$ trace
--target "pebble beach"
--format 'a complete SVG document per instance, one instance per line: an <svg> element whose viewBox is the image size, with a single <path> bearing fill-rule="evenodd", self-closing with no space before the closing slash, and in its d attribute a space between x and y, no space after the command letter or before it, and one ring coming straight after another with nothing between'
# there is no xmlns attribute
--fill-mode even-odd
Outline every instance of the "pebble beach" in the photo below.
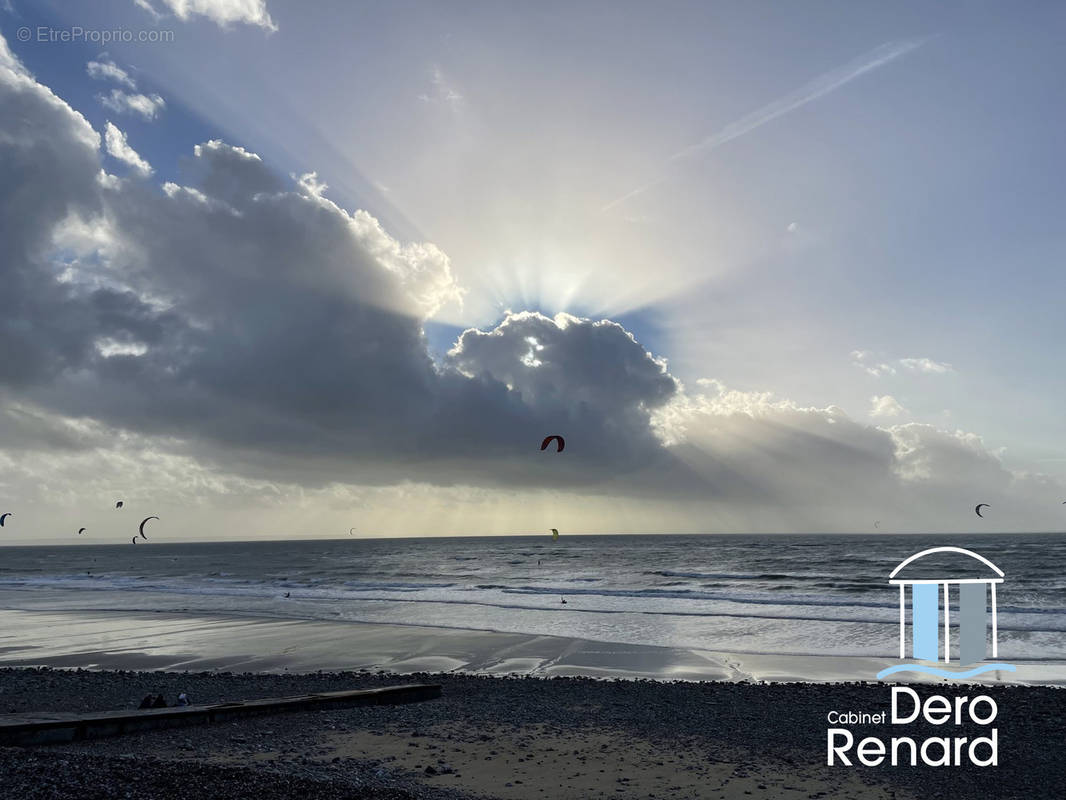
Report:
<svg viewBox="0 0 1066 800"><path fill-rule="evenodd" d="M825 766L826 710L874 709L885 705L887 687L873 684L746 683L498 677L422 673L404 675L364 672L284 674L0 669L0 712L79 711L134 709L145 694L161 693L172 702L183 691L197 704L419 682L441 684L442 698L416 704L282 714L197 727L151 731L96 741L0 750L0 780L13 798L153 797L496 798L908 798L1031 797L1066 781L1066 764L1032 745L1064 741L1066 694L1054 687L970 686L993 697L999 706L1000 763L996 769L907 767L847 768ZM943 688L915 687L922 697Z"/></svg>

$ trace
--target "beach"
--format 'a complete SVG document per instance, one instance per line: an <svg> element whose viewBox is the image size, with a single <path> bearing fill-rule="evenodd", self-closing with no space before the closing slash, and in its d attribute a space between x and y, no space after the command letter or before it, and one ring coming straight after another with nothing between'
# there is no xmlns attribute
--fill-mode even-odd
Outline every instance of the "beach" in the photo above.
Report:
<svg viewBox="0 0 1066 800"><path fill-rule="evenodd" d="M134 708L144 694L187 692L195 704L419 682L442 684L442 698L409 705L303 712L66 744L0 750L0 776L14 797L295 797L422 797L575 798L596 797L801 798L1032 797L1066 780L1066 763L1046 756L1047 748L1064 741L1066 693L1050 687L982 687L1000 706L1000 765L994 769L909 767L852 768L825 766L826 709L872 709L885 705L886 687L870 684L676 682L574 678L547 679L422 673L404 676L361 672L295 674L24 669L0 670L0 708L5 712L51 709L71 711ZM925 736L938 730L921 726Z"/></svg>
<svg viewBox="0 0 1066 800"><path fill-rule="evenodd" d="M833 682L872 679L885 664L883 658L728 652L692 648L654 646L568 637L413 625L282 619L248 615L168 612L70 611L36 611L0 609L0 666L46 666L62 668L297 672L366 669L402 674L445 671L479 674L542 677L582 677L700 681ZM1055 685L1066 684L1066 669L1058 662L1020 662L1014 672L989 672L976 680L986 682ZM907 672L907 681L940 682L939 678Z"/></svg>
<svg viewBox="0 0 1066 800"><path fill-rule="evenodd" d="M1054 580L1021 579L1060 538L988 539L984 549L1018 571L1000 609L999 650L1016 669L992 670L966 683L908 671L878 682L876 673L898 661L898 594L884 581L898 553L882 554L884 540L781 538L771 551L759 542L714 537L638 537L629 542L573 540L559 546L521 540L166 544L140 548L9 548L0 571L0 714L134 710L145 695L161 693L171 702L183 691L198 705L417 683L441 684L441 698L409 705L304 711L60 744L0 749L0 780L18 797L419 798L739 798L1030 798L1066 781L1066 764L1054 756L1064 737L1063 590ZM843 725L859 737L981 738L996 728L997 766L861 765L827 765L830 712L885 713L893 687L954 698L987 695L999 708L994 724ZM711 566L684 566L695 550Z"/></svg>

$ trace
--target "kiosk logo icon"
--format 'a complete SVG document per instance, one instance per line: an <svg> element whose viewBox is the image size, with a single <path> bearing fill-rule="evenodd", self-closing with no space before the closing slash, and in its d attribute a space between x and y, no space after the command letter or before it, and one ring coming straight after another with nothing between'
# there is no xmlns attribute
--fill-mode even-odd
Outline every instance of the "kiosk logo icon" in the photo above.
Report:
<svg viewBox="0 0 1066 800"><path fill-rule="evenodd" d="M927 549L905 559L889 574L889 583L899 587L899 656L902 662L907 656L907 598L910 594L911 657L919 663L905 663L886 668L877 674L878 680L898 672L918 672L956 679L968 678L987 671L1015 671L1014 665L999 663L978 664L984 660L990 648L992 660L998 658L997 586L1004 581L1004 572L982 555L963 548L946 546ZM909 578L901 576L911 564L935 553L956 553L973 559L974 576L945 578ZM953 598L958 610L957 621L950 616ZM973 664L978 666L958 672L949 666L954 663L963 668ZM957 643L957 655L953 656L953 646ZM933 666L934 661L948 666ZM953 623L957 631L952 638Z"/></svg>

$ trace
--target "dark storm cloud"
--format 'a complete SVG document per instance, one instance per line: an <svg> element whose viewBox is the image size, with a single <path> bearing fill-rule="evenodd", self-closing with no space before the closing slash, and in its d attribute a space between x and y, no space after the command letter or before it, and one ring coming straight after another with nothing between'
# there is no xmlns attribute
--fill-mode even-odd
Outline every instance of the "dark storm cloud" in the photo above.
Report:
<svg viewBox="0 0 1066 800"><path fill-rule="evenodd" d="M82 307L71 298L69 288L55 280L55 274L42 268L54 226L75 209L98 210L96 178L100 161L89 156L100 140L83 118L21 71L17 71L4 43L0 41L0 70L7 74L0 82L1 133L0 138L0 245L2 249L2 289L0 293L0 380L6 385L22 386L56 376L64 368L80 364L87 350Z"/></svg>
<svg viewBox="0 0 1066 800"><path fill-rule="evenodd" d="M83 119L27 77L9 73L3 84L3 230L13 232L6 242L2 278L18 290L5 294L5 384L48 409L142 432L199 442L200 452L247 470L318 482L340 478L376 482L411 478L440 482L564 484L579 479L594 481L649 460L660 448L649 427L650 413L677 392L675 382L620 325L567 318L559 323L538 315L514 315L489 334L468 330L442 365L431 362L422 330L422 313L437 292L451 292L446 259L432 246L401 247L366 214L349 214L325 199L312 175L287 186L254 155L217 141L200 145L184 165L186 185L157 186L137 178L101 178L98 140ZM574 443L565 460L552 461L535 447L546 433L558 430ZM60 249L53 235L73 218L97 235L67 234ZM540 354L536 364L523 356L531 349Z"/></svg>

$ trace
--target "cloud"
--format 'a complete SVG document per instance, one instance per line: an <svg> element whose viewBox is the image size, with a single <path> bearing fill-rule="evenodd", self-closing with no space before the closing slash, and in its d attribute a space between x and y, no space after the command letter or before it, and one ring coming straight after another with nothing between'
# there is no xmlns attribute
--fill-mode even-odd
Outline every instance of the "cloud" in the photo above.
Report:
<svg viewBox="0 0 1066 800"><path fill-rule="evenodd" d="M17 75L28 76L28 72L11 51L4 37L0 34L0 69L17 74Z"/></svg>
<svg viewBox="0 0 1066 800"><path fill-rule="evenodd" d="M899 364L909 371L928 374L943 374L954 371L952 366L946 363L938 362L928 358L903 358L899 360Z"/></svg>
<svg viewBox="0 0 1066 800"><path fill-rule="evenodd" d="M328 185L318 180L316 173L312 172L299 177L297 185L303 194L330 211L348 219L353 230L373 253L380 266L396 276L404 292L414 303L419 315L425 318L432 317L444 306L452 302L461 307L465 290L458 285L452 273L449 257L432 243L416 243L402 244L385 232L378 220L365 211L359 210L350 215L337 205L323 196Z"/></svg>
<svg viewBox="0 0 1066 800"><path fill-rule="evenodd" d="M869 414L873 417L896 417L906 413L906 409L891 395L876 396L871 397L871 408Z"/></svg>
<svg viewBox="0 0 1066 800"><path fill-rule="evenodd" d="M778 118L831 93L864 75L888 64L920 47L927 42L928 38L916 38L885 43L848 63L824 73L801 87L736 120L709 136L672 154L667 161L667 165L705 155L730 141L741 137ZM601 211L606 211L668 180L670 176L664 176L659 179L622 195L604 206Z"/></svg>
<svg viewBox="0 0 1066 800"><path fill-rule="evenodd" d="M154 119L166 106L164 99L158 94L146 94L115 88L110 93L97 95L97 100L108 109L121 114L137 114L148 120ZM114 81L131 90L136 90L137 84L129 74L107 57L107 53L102 53L97 59L87 63L87 73L94 79Z"/></svg>
<svg viewBox="0 0 1066 800"><path fill-rule="evenodd" d="M892 375L896 374L895 368L890 364L883 362L878 362L870 351L859 350L855 350L851 352L852 363L874 377L880 377L886 375Z"/></svg>
<svg viewBox="0 0 1066 800"><path fill-rule="evenodd" d="M132 89L136 89L136 84L126 71L119 67L103 53L98 58L87 63L87 73L92 78L100 80L110 80Z"/></svg>
<svg viewBox="0 0 1066 800"><path fill-rule="evenodd" d="M0 313L5 321L0 327L0 385L11 389L49 380L68 364L79 361L88 346L83 336L84 305L71 297L70 287L55 280L55 272L42 263L41 254L50 251L54 229L77 207L87 216L99 213L100 138L85 118L32 78L10 52L4 39L0 37L0 216L0 275L4 289L0 294Z"/></svg>
<svg viewBox="0 0 1066 800"><path fill-rule="evenodd" d="M182 21L187 21L196 16L203 16L223 28L235 23L241 23L263 28L271 32L277 31L278 27L268 12L265 0L157 0ZM136 4L158 18L163 15L147 0L135 0Z"/></svg>
<svg viewBox="0 0 1066 800"><path fill-rule="evenodd" d="M100 103L114 112L123 114L128 113L138 114L147 120L153 120L165 107L165 100L158 94L145 95L147 94L125 92L120 89L112 89L109 94L96 96Z"/></svg>
<svg viewBox="0 0 1066 800"><path fill-rule="evenodd" d="M484 503L487 527L504 512L524 521L570 512L602 530L610 525L697 526L704 530L854 530L872 517L898 528L950 529L976 492L1030 526L1042 480L1013 473L974 435L911 424L884 429L856 422L838 407L810 408L765 392L740 392L708 379L689 389L618 322L510 311L492 328L463 330L446 356L432 360L423 327L435 308L462 297L445 253L429 242L400 242L366 211L346 209L329 199L326 184L312 173L289 179L276 175L256 154L214 139L194 148L177 183L106 178L99 136L82 116L23 70L0 39L0 374L0 474L10 490L68 503L90 491L107 497L117 487L219 509L205 524L222 525L228 507L283 502L348 503L361 492L380 491L389 520L427 510L427 533L438 533L432 514L450 506L468 527L463 502ZM107 125L106 152L135 158L120 130ZM557 432L568 439L565 454L540 453L539 440ZM479 498L485 495L522 503L506 512ZM877 364L860 350L859 364Z"/></svg>
<svg viewBox="0 0 1066 800"><path fill-rule="evenodd" d="M1055 483L1044 476L1009 471L975 433L946 431L928 424L909 423L883 428L858 423L838 407L805 407L767 392L738 392L714 380L701 382L697 391L681 393L654 416L671 454L702 478L708 513L715 516L714 530L864 530L872 519L890 520L893 528L901 530L958 530L967 527L975 496L1002 506L1002 517L1013 529L1054 525L1049 510ZM682 473L674 469L669 480L678 481Z"/></svg>
<svg viewBox="0 0 1066 800"><path fill-rule="evenodd" d="M153 170L150 164L141 157L128 143L126 134L109 121L106 124L104 140L107 151L112 157L128 165L141 175L146 176L152 174Z"/></svg>
<svg viewBox="0 0 1066 800"><path fill-rule="evenodd" d="M897 366L909 372L927 374L944 374L955 371L951 364L940 362L927 358L901 358L892 363L878 360L872 352L864 350L853 350L851 354L852 363L874 377L880 377L897 374Z"/></svg>

